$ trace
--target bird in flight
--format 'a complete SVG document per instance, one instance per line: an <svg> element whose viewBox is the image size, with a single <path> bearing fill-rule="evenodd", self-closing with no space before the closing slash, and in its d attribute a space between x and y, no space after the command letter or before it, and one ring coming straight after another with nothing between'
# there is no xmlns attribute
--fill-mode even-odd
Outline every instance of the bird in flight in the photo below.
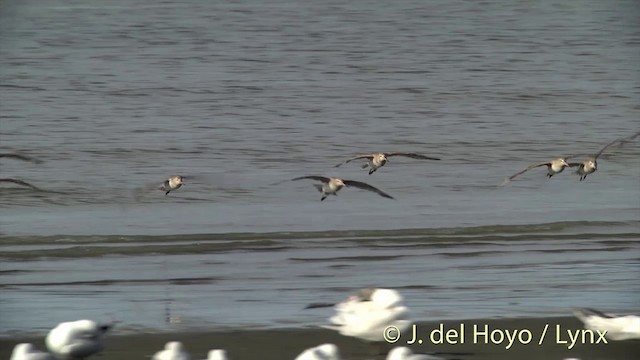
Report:
<svg viewBox="0 0 640 360"><path fill-rule="evenodd" d="M581 176L579 182L585 180L588 175L594 173L597 169L597 160L600 155L606 150L610 147L616 145L621 145L627 142L631 141L640 135L640 131L630 136L617 139L605 145L598 153L591 155L585 160L581 162L577 162L569 163L569 167L578 167L576 173ZM573 157L582 156L580 155L574 155Z"/></svg>
<svg viewBox="0 0 640 360"><path fill-rule="evenodd" d="M373 186L366 183L352 180L346 180L335 177L313 176L304 176L291 179L293 181L306 179L315 180L320 182L323 184L314 184L314 186L318 191L322 193L321 201L323 201L330 195L337 195L337 192L344 187L354 187L369 191L374 192L385 198L394 199L392 196Z"/></svg>
<svg viewBox="0 0 640 360"><path fill-rule="evenodd" d="M177 176L172 176L167 179L162 186L159 187L159 190L165 191L165 195L168 195L171 191L179 189L184 183L184 178L183 176L175 175Z"/></svg>
<svg viewBox="0 0 640 360"><path fill-rule="evenodd" d="M415 153L406 153L402 152L390 153L385 153L377 152L377 153L358 155L336 165L334 166L337 167L346 164L354 160L362 159L366 159L369 161L367 163L362 165L363 170L369 166L369 176L373 173L378 169L383 166L387 163L389 157L398 156L402 156L411 158L415 159L428 160L441 160L440 158L432 157L427 156Z"/></svg>
<svg viewBox="0 0 640 360"><path fill-rule="evenodd" d="M567 157L562 157L548 161L536 163L530 165L526 168L512 175L504 180L500 185L505 185L518 176L526 172L527 171L537 167L546 166L547 168L547 177L550 178L555 175L562 172L569 165L566 161Z"/></svg>

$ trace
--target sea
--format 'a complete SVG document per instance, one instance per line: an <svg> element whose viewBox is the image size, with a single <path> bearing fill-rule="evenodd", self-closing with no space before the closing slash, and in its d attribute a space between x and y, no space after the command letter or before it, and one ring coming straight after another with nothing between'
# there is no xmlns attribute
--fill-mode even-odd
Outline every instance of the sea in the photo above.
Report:
<svg viewBox="0 0 640 360"><path fill-rule="evenodd" d="M547 179L545 166L533 168L501 187L502 180L532 164L570 155L578 163L610 142L640 131L640 6L636 0L515 1L423 0L376 1L216 0L155 1L151 0L4 0L0 6L0 153L17 153L38 158L42 164L0 157L0 178L24 180L38 189L0 181L0 337L45 333L59 322L85 318L117 322L119 332L157 332L187 329L310 327L326 324L332 309L303 309L312 302L339 302L362 287L396 288L415 320L570 316L573 307L590 307L613 313L640 313L640 138L608 148L598 159L598 170L581 182L573 167ZM368 183L394 196L391 200L351 186L321 202L313 180L288 181L307 175L334 176ZM378 151L420 153L441 161L392 156L384 167L369 175L360 159L335 167L353 156ZM169 175L185 175L185 186L166 195L158 189Z"/></svg>

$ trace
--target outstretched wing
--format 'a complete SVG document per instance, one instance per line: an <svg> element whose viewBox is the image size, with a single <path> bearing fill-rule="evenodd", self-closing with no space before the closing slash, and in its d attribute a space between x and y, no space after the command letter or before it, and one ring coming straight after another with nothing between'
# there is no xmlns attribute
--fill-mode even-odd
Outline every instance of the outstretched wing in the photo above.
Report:
<svg viewBox="0 0 640 360"><path fill-rule="evenodd" d="M395 156L402 156L411 158L415 159L432 160L442 160L439 158L426 156L421 154L413 153L404 153L398 152L396 153L390 153L384 154L388 157Z"/></svg>
<svg viewBox="0 0 640 360"><path fill-rule="evenodd" d="M36 163L41 163L44 161L35 158L24 155L12 153L2 153L1 155L0 153L0 158L8 158L25 161Z"/></svg>
<svg viewBox="0 0 640 360"><path fill-rule="evenodd" d="M366 183L357 181L349 180L343 180L344 184L348 186L351 186L356 187L364 190L371 191L377 193L381 196L386 197L384 198L394 199L392 196L373 186Z"/></svg>
<svg viewBox="0 0 640 360"><path fill-rule="evenodd" d="M18 179L8 178L0 178L0 182L7 182L16 184L31 188L34 190L39 191L43 191L43 190L35 186L24 181Z"/></svg>
<svg viewBox="0 0 640 360"><path fill-rule="evenodd" d="M505 179L501 185L504 185L520 175L531 169L542 166L551 166L551 162L541 162L539 163L535 163L520 171L512 175L506 179Z"/></svg>
<svg viewBox="0 0 640 360"><path fill-rule="evenodd" d="M575 163L568 163L569 165L569 167L578 167L582 165L584 163L577 163L573 162Z"/></svg>
<svg viewBox="0 0 640 360"><path fill-rule="evenodd" d="M291 179L291 181L295 181L305 179L310 179L323 182L324 183L330 182L328 181L331 180L327 177L319 176L301 176L303 177L299 177Z"/></svg>
<svg viewBox="0 0 640 360"><path fill-rule="evenodd" d="M604 146L594 155L593 154L594 159L596 159L606 150L612 146L618 144L622 144L625 139L623 138L619 138L621 139L616 139Z"/></svg>
<svg viewBox="0 0 640 360"><path fill-rule="evenodd" d="M622 141L631 141L640 136L640 131L637 132L630 136L622 139L624 140Z"/></svg>
<svg viewBox="0 0 640 360"><path fill-rule="evenodd" d="M640 131L638 131L638 132L630 136L625 137L617 139L611 142L606 145L596 154L593 157L597 159L602 153L610 147L614 145L619 145L621 146L628 142L632 141L639 136L640 136Z"/></svg>
<svg viewBox="0 0 640 360"><path fill-rule="evenodd" d="M346 164L354 160L361 159L365 159L365 158L370 160L373 159L373 155L371 154L367 154L365 155L358 155L347 160L336 165L334 166L337 167L338 167L344 164Z"/></svg>

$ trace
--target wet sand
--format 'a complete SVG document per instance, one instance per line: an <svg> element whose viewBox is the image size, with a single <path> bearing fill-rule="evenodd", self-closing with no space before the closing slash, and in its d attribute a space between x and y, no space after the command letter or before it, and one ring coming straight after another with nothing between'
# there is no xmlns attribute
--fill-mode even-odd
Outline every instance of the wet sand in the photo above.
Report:
<svg viewBox="0 0 640 360"><path fill-rule="evenodd" d="M421 346L416 343L411 346L414 352L430 352L443 353L443 357L451 359L497 360L504 359L553 359L578 358L582 360L627 360L636 358L640 351L640 341L635 340L619 342L597 343L598 335L594 335L594 342L583 343L581 338L572 349L568 349L570 343L567 330L575 331L583 329L581 323L573 317L551 318L490 319L434 322L421 322L416 325L418 332L425 341ZM344 359L384 359L386 355L376 355L373 347L358 340L342 336L333 331L317 328L298 329L248 330L232 330L224 332L193 332L117 335L107 337L106 350L97 358L103 360L146 359L162 348L166 341L182 341L194 359L204 359L208 350L218 348L226 349L231 359L255 359L272 360L293 359L304 349L324 343L333 343L337 345ZM506 338L502 344L485 343L482 334L477 339L478 343L474 342L474 324L483 330L486 323L490 334L495 328L513 333L513 330L529 330L532 336L530 344L520 344L517 339L510 349L506 349L508 342ZM445 334L450 329L457 329L460 333L460 325L464 324L464 344L433 344L428 335L442 323ZM0 359L8 359L13 346L20 342L32 342L40 349L45 349L43 337L30 338L0 339ZM550 325L542 345L537 345L546 323ZM409 341L409 334L404 334L395 345L402 345ZM460 342L459 336L454 337L452 331L448 340ZM562 329L559 338L556 332L558 325ZM524 342L527 336L525 332L521 332ZM494 339L500 340L497 332ZM384 345L388 350L393 345ZM456 353L451 356L444 353ZM563 341L569 341L566 345Z"/></svg>

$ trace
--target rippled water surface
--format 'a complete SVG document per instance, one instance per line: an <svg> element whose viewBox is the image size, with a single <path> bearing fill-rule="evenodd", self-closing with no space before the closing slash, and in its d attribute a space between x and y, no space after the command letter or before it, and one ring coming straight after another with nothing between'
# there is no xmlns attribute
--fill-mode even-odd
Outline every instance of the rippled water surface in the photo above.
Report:
<svg viewBox="0 0 640 360"><path fill-rule="evenodd" d="M399 288L417 319L566 314L570 306L590 306L618 312L639 311L640 151L638 141L610 149L600 158L598 171L582 182L569 169L548 180L543 167L529 171L505 187L496 187L504 178L532 163L570 154L597 152L608 141L640 131L640 26L640 8L635 1L399 1L395 2L199 1L6 1L0 9L0 152L19 152L43 159L42 165L0 158L1 177L26 180L44 192L0 182L0 313L0 333L43 331L56 322L79 316L125 320L130 328L164 329L173 326L297 326L319 324L329 313L299 310L309 301L336 301L362 285ZM350 187L322 202L309 181L274 183L300 175L336 175L373 184L396 197L394 201ZM411 151L439 157L442 161L423 161L396 157L370 177L357 161L335 169L334 165L355 154L373 151ZM172 174L188 175L186 186L166 196L154 188Z"/></svg>

